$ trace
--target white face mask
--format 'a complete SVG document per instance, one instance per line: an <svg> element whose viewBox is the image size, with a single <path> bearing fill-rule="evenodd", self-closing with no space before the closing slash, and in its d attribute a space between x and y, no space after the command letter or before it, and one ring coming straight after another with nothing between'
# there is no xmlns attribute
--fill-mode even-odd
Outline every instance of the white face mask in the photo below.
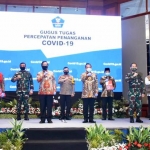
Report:
<svg viewBox="0 0 150 150"><path fill-rule="evenodd" d="M111 74L107 72L107 73L104 74L107 76L109 76Z"/></svg>
<svg viewBox="0 0 150 150"><path fill-rule="evenodd" d="M92 70L92 68L87 68L86 70L87 72L91 72Z"/></svg>

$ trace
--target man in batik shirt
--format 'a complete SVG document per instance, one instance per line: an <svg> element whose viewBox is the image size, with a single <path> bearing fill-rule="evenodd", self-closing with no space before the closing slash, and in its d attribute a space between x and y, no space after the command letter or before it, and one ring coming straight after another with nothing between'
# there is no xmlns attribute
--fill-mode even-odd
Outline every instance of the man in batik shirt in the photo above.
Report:
<svg viewBox="0 0 150 150"><path fill-rule="evenodd" d="M37 76L37 80L40 84L39 89L38 95L39 94L40 107L41 115L41 119L40 123L45 123L45 119L47 118L48 123L53 123L51 119L52 119L52 113L53 99L53 95L57 94L56 93L56 83L55 78L53 72L48 70L48 65L47 61L44 61L41 63L42 71L38 72Z"/></svg>
<svg viewBox="0 0 150 150"><path fill-rule="evenodd" d="M33 81L31 73L25 70L26 66L27 65L23 62L21 63L20 64L20 71L15 73L11 80L13 82L17 82L16 88L17 100L17 120L21 120L21 106L23 103L24 107L25 114L24 116L24 120L29 120L28 115L29 111L29 107L28 103L29 95L32 95L33 93L33 89L34 89L33 85Z"/></svg>
<svg viewBox="0 0 150 150"><path fill-rule="evenodd" d="M113 91L116 87L116 83L114 78L110 75L110 68L105 68L104 72L105 74L105 75L101 77L100 82L100 83L102 86L102 95L101 93L102 101L102 107L103 111L102 118L103 116L102 120L106 120L107 116L107 110L106 112L107 106L108 103L108 120L115 120L112 117L113 100L114 95Z"/></svg>
<svg viewBox="0 0 150 150"><path fill-rule="evenodd" d="M85 66L86 71L81 75L81 79L83 84L82 96L83 104L83 111L84 119L83 123L87 123L89 121L91 123L95 123L94 119L93 121L94 106L95 98L97 98L98 94L98 83L97 76L96 74L92 72L92 68L91 64L87 63ZM89 117L88 114L88 106L89 108Z"/></svg>
<svg viewBox="0 0 150 150"><path fill-rule="evenodd" d="M2 73L0 73L0 97L4 97L5 95L5 88L4 77Z"/></svg>
<svg viewBox="0 0 150 150"><path fill-rule="evenodd" d="M0 88L2 91L2 92L6 91L3 89L5 89L4 78L3 74L1 72L0 74Z"/></svg>

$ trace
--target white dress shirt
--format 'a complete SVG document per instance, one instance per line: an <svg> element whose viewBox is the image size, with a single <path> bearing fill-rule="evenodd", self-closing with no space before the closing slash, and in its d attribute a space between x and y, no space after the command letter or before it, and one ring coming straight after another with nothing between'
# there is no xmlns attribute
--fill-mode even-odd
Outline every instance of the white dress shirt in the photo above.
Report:
<svg viewBox="0 0 150 150"><path fill-rule="evenodd" d="M148 78L146 76L145 78L145 85L150 85L150 82ZM150 94L147 94L147 96L150 96Z"/></svg>

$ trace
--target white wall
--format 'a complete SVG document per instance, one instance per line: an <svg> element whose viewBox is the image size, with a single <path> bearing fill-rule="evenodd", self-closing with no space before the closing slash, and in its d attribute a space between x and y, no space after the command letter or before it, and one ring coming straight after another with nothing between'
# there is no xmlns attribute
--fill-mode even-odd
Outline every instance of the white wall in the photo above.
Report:
<svg viewBox="0 0 150 150"><path fill-rule="evenodd" d="M137 63L138 69L138 70L141 74L143 78L144 79L147 74L147 52L146 47L145 22L145 16L140 16L138 17L125 20L122 20L122 54L123 80L123 95L126 99L127 97L128 85L125 81L125 73L126 75L129 71L130 73L130 64L133 62ZM143 103L147 103L146 98L145 100L144 98Z"/></svg>

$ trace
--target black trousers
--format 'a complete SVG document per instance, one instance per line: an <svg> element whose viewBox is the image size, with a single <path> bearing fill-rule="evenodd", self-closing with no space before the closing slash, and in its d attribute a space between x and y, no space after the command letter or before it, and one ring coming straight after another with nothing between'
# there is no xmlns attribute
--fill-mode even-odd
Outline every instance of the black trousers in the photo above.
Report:
<svg viewBox="0 0 150 150"><path fill-rule="evenodd" d="M150 96L146 96L148 97L148 116L150 119Z"/></svg>
<svg viewBox="0 0 150 150"><path fill-rule="evenodd" d="M103 97L102 100L102 108L103 112L102 117L105 118L107 117L107 113L106 108L107 110L107 103L108 105L108 117L111 118L112 118L112 113L113 101L113 97Z"/></svg>
<svg viewBox="0 0 150 150"><path fill-rule="evenodd" d="M70 114L71 104L71 95L61 95L60 98L61 114L61 118L63 118L64 120L65 116L65 107L67 107L66 112L66 114L67 118Z"/></svg>
<svg viewBox="0 0 150 150"><path fill-rule="evenodd" d="M83 110L84 120L89 120L87 119L92 120L93 120L94 106L95 99L93 98L83 98ZM88 114L88 107L89 109L89 117Z"/></svg>
<svg viewBox="0 0 150 150"><path fill-rule="evenodd" d="M46 120L51 120L52 116L52 112L53 100L53 95L39 95L40 106L41 116L41 121L45 121L46 117L48 119Z"/></svg>

